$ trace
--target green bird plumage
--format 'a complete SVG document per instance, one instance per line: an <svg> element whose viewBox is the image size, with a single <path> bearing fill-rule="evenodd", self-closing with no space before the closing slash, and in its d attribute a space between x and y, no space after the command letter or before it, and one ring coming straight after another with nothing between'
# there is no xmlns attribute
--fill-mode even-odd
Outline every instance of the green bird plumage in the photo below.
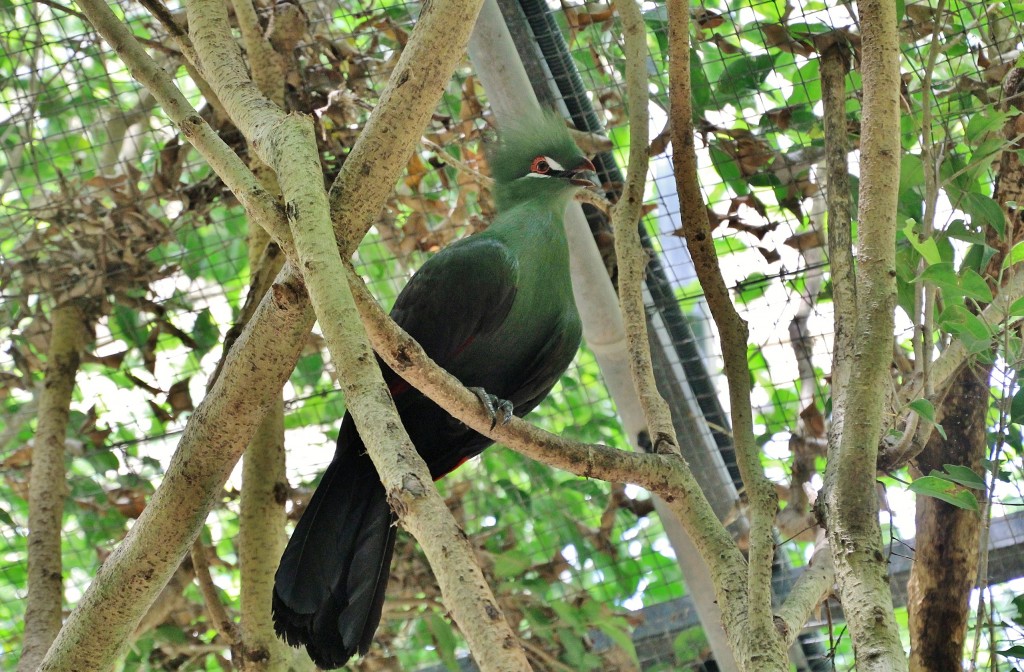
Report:
<svg viewBox="0 0 1024 672"><path fill-rule="evenodd" d="M574 145L561 119L545 115L503 131L490 159L499 214L485 231L450 245L426 262L401 292L392 311L393 318L423 346L428 355L467 386L479 388L512 404L516 416L524 415L540 403L567 368L579 346L582 329L573 298L563 220L564 210L576 189L597 184L592 165ZM275 580L273 608L276 631L294 646L303 645L320 668L335 668L369 647L380 619L395 537L396 519L350 415L345 414L339 434L336 453L285 549ZM382 370L404 425L436 480L489 446L491 441L454 419L381 363Z"/></svg>

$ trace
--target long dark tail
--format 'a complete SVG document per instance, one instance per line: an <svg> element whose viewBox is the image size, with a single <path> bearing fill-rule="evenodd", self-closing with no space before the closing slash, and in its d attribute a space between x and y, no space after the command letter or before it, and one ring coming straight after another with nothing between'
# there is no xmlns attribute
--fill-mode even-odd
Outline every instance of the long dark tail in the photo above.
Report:
<svg viewBox="0 0 1024 672"><path fill-rule="evenodd" d="M350 418L345 416L339 438L339 448L303 514L284 552L276 575L272 607L276 633L293 646L304 645L313 661L324 670L340 667L353 655L367 651L380 620L395 540L395 518L388 504L385 491Z"/></svg>

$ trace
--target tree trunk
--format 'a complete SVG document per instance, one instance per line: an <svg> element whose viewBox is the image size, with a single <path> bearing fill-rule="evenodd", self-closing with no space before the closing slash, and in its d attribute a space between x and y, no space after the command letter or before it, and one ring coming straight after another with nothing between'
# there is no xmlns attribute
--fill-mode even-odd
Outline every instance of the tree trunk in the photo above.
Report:
<svg viewBox="0 0 1024 672"><path fill-rule="evenodd" d="M956 507L933 497L918 496L916 506L916 553L908 588L909 623L912 643L910 663L911 670L926 672L958 671L962 669L963 647L967 629L969 598L977 573L980 524L980 513ZM941 421L947 435L946 440L934 431L914 466L925 476L935 469L942 471L944 463L966 466L979 473L986 446L986 419L989 403L989 365L963 368L952 383L945 404Z"/></svg>
<svg viewBox="0 0 1024 672"><path fill-rule="evenodd" d="M908 588L909 627L911 636L911 670L926 672L962 669L970 596L978 569L981 518L978 513L958 508L931 497L918 497L916 519L916 553ZM924 475L947 464L967 466L977 473L983 473L981 462L986 453L986 418L990 402L989 378L993 366L979 364L961 370L952 381L939 415L948 438L944 440L934 432L915 462L916 469ZM1017 151L1004 151L1000 161L993 197L1006 211L1006 232L1002 237L991 227L986 230L986 243L996 251L983 274L986 278L999 279L1003 261L1010 249L1024 237L1016 204L1024 201L1024 166ZM1024 117L1021 113L1021 94L1024 90L1024 69L1013 69L1005 77L1003 109L1012 113L1004 126L1003 135L1011 144L1009 149L1020 150L1024 145L1019 139L1024 131Z"/></svg>
<svg viewBox="0 0 1024 672"><path fill-rule="evenodd" d="M23 652L18 667L19 671L36 670L62 624L63 596L61 547L62 516L66 491L64 460L64 449L71 399L81 355L88 333L85 313L77 303L71 302L54 309L43 390L40 395L38 424L33 449L29 493L28 585Z"/></svg>
<svg viewBox="0 0 1024 672"><path fill-rule="evenodd" d="M856 297L856 315L835 312L837 335L851 328L853 350L833 352L833 376L846 383L834 394L832 426L829 431L828 462L818 506L833 556L840 596L854 648L858 671L881 672L906 669L906 660L894 614L878 514L878 504L875 487L878 441L882 435L884 396L878 393L891 385L890 372L896 288L895 242L900 154L899 50L895 3L883 0L866 0L860 4L863 45L860 71L863 78L862 125L856 272L854 285L842 288Z"/></svg>

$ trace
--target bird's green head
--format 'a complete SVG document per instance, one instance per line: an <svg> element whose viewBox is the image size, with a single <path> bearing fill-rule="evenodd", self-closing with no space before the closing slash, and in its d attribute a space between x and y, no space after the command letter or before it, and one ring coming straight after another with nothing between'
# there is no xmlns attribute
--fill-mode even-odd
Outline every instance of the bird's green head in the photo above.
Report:
<svg viewBox="0 0 1024 672"><path fill-rule="evenodd" d="M598 186L598 179L593 165L574 143L562 119L550 113L545 113L537 117L502 129L497 143L490 153L491 171L496 183L495 196L499 210L503 210L523 202L539 198L548 199L568 198L576 189Z"/></svg>

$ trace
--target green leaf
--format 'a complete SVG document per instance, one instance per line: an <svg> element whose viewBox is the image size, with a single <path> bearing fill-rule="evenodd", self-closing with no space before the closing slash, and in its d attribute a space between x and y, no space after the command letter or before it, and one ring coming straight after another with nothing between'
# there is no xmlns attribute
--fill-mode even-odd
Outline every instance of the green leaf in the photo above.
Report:
<svg viewBox="0 0 1024 672"><path fill-rule="evenodd" d="M975 145L984 139L984 136L991 132L995 132L1001 130L1006 120L1008 114L996 111L992 108L984 113L976 114L971 115L966 128L966 139L970 144Z"/></svg>
<svg viewBox="0 0 1024 672"><path fill-rule="evenodd" d="M321 378L324 368L323 358L321 352L313 352L298 359L292 375L292 380L294 384L304 387L313 387Z"/></svg>
<svg viewBox="0 0 1024 672"><path fill-rule="evenodd" d="M1018 241L1011 249L1004 259L1001 268L1005 269L1024 260L1024 241Z"/></svg>
<svg viewBox="0 0 1024 672"><path fill-rule="evenodd" d="M764 295L768 289L769 285L764 274L760 272L754 272L738 283L737 284L737 298L740 303L746 304Z"/></svg>
<svg viewBox="0 0 1024 672"><path fill-rule="evenodd" d="M986 486L984 479L970 468L962 465L946 464L943 466L945 474L933 470L932 474L966 487L981 490L985 490Z"/></svg>
<svg viewBox="0 0 1024 672"><path fill-rule="evenodd" d="M937 498L961 509L979 511L979 504L974 494L945 479L930 475L916 479L910 484L909 489L917 494Z"/></svg>
<svg viewBox="0 0 1024 672"><path fill-rule="evenodd" d="M961 269L969 268L979 272L986 268L989 262L996 252L995 249L983 243L976 243L971 245L961 264Z"/></svg>
<svg viewBox="0 0 1024 672"><path fill-rule="evenodd" d="M903 229L904 234L910 243L926 261L930 265L940 264L942 261L935 240L929 237L922 241L914 230L915 221L908 219Z"/></svg>
<svg viewBox="0 0 1024 672"><path fill-rule="evenodd" d="M915 280L915 282L924 281L930 282L940 289L948 292L952 296L959 296L963 294L960 284L960 280L951 262L942 262L929 265Z"/></svg>
<svg viewBox="0 0 1024 672"><path fill-rule="evenodd" d="M932 423L935 423L935 410L934 406L930 400L923 398L919 398L909 403L908 407L915 411L924 419Z"/></svg>
<svg viewBox="0 0 1024 672"><path fill-rule="evenodd" d="M206 353L216 345L220 339L220 332L213 320L210 310L208 308L202 310L197 316L193 327L192 336L197 346L197 356L201 356Z"/></svg>
<svg viewBox="0 0 1024 672"><path fill-rule="evenodd" d="M1024 659L1024 645L1015 645L1007 649L1001 650L996 650L996 653L1005 657L1009 658Z"/></svg>
<svg viewBox="0 0 1024 672"><path fill-rule="evenodd" d="M8 512L4 509L0 507L0 522L1 522L16 530L17 526L15 522Z"/></svg>
<svg viewBox="0 0 1024 672"><path fill-rule="evenodd" d="M946 228L944 233L949 237L967 242L979 244L984 244L986 240L983 231L977 230L977 227L968 227L963 219L956 219Z"/></svg>
<svg viewBox="0 0 1024 672"><path fill-rule="evenodd" d="M1009 316L1024 316L1024 297L1016 300L1009 306L1008 311Z"/></svg>
<svg viewBox="0 0 1024 672"><path fill-rule="evenodd" d="M901 160L900 173L900 189L903 190L921 186L924 184L924 172L923 163L920 156L909 154L905 154Z"/></svg>
<svg viewBox="0 0 1024 672"><path fill-rule="evenodd" d="M427 613L424 620L443 663L448 670L459 671L459 665L455 653L457 642L450 625L435 613Z"/></svg>
<svg viewBox="0 0 1024 672"><path fill-rule="evenodd" d="M966 296L975 300L987 303L992 301L993 297L991 290L988 284L977 272L970 268L964 268L960 275L960 286Z"/></svg>
<svg viewBox="0 0 1024 672"><path fill-rule="evenodd" d="M935 421L935 410L934 406L930 400L923 398L919 398L909 403L908 407L913 410L924 420L935 427L944 440L947 438L946 432L942 426Z"/></svg>
<svg viewBox="0 0 1024 672"><path fill-rule="evenodd" d="M1017 391L1012 398L1010 406L1010 419L1011 423L1024 424L1024 387L1023 387Z"/></svg>
<svg viewBox="0 0 1024 672"><path fill-rule="evenodd" d="M734 100L755 90L763 83L775 63L775 58L769 54L760 54L752 57L745 55L734 60L728 64L717 82L718 101Z"/></svg>
<svg viewBox="0 0 1024 672"><path fill-rule="evenodd" d="M949 332L976 341L988 343L991 337L989 330L984 321L961 305L952 305L944 311L939 318L940 327Z"/></svg>
<svg viewBox="0 0 1024 672"><path fill-rule="evenodd" d="M714 168L726 183L730 185L739 195L743 195L749 192L739 166L733 157L725 151L716 143L712 143L709 147L709 153L711 157Z"/></svg>
<svg viewBox="0 0 1024 672"><path fill-rule="evenodd" d="M494 557L494 569L495 575L499 578L507 578L519 576L532 566L529 554L523 551L509 550Z"/></svg>
<svg viewBox="0 0 1024 672"><path fill-rule="evenodd" d="M600 630L605 634L621 649L626 653L635 665L635 669L639 669L639 662L633 641L629 631L615 622L622 619L610 619L596 623Z"/></svg>
<svg viewBox="0 0 1024 672"><path fill-rule="evenodd" d="M959 205L962 210L970 215L975 226L992 227L1003 237L1005 230L1005 216L999 204L990 197L977 193L969 192L964 194L962 200Z"/></svg>

